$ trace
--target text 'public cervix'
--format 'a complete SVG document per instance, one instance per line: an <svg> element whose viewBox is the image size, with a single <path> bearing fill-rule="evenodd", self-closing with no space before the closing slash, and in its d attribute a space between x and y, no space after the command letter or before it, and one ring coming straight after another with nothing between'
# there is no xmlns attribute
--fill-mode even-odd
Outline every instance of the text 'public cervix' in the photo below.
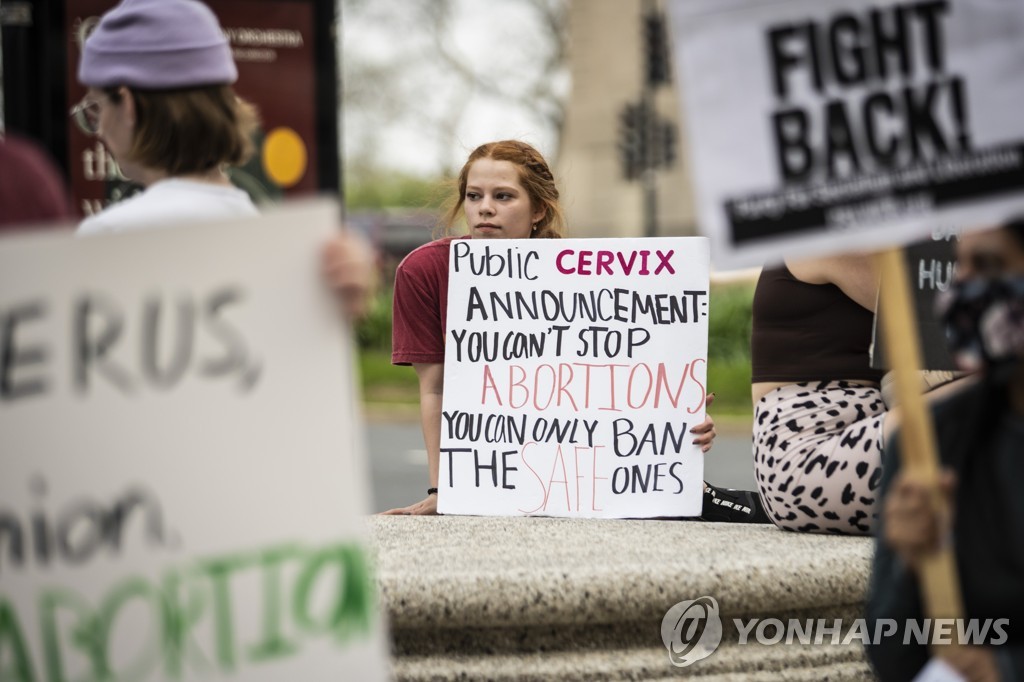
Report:
<svg viewBox="0 0 1024 682"><path fill-rule="evenodd" d="M595 276L629 275L649 276L677 274L672 259L675 250L660 250L636 249L626 253L608 250L584 250L564 249L555 256L555 267L562 275ZM521 251L518 247L493 248L489 245L485 246L482 254L474 254L466 241L456 241L453 245L453 262L455 272L469 272L475 276L500 277L509 279L536 280L537 276L531 268L541 256L534 250Z"/></svg>

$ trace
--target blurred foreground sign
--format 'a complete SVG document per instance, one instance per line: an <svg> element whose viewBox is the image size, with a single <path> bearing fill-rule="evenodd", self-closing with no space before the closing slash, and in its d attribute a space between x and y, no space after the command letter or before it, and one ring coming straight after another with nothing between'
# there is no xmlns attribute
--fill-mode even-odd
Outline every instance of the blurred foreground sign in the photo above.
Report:
<svg viewBox="0 0 1024 682"><path fill-rule="evenodd" d="M1019 32L1024 23L1024 3L981 0L929 0L879 3L868 0L672 0L670 8L682 102L686 109L701 227L712 238L715 263L726 266L754 265L790 257L895 245L926 236L935 224L991 226L1024 207L1024 45Z"/></svg>
<svg viewBox="0 0 1024 682"><path fill-rule="evenodd" d="M922 369L951 371L959 369L949 350L945 334L945 328L936 311L937 296L951 288L955 278L956 245L959 232L954 229L936 229L930 239L905 246L903 254L909 279L922 354ZM891 369L882 340L883 315L875 315L871 349L871 366L880 369ZM880 284L886 287L887 281L884 274Z"/></svg>
<svg viewBox="0 0 1024 682"><path fill-rule="evenodd" d="M451 244L438 510L452 514L616 517L696 516L700 514L703 489L703 454L688 429L703 422L708 348L709 280L708 240L700 237L662 239L454 240Z"/></svg>
<svg viewBox="0 0 1024 682"><path fill-rule="evenodd" d="M384 679L384 644L359 518L368 510L361 432L355 413L350 339L319 276L319 249L336 227L337 206L322 202L246 221L81 238L54 234L0 240L0 620L0 678L10 680Z"/></svg>

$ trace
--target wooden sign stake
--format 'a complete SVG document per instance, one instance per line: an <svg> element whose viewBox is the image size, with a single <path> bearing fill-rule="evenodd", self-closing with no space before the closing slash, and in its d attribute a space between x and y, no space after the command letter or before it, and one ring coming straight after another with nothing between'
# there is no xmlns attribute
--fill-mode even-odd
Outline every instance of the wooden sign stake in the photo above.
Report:
<svg viewBox="0 0 1024 682"><path fill-rule="evenodd" d="M887 357L894 373L896 391L901 413L899 434L902 454L902 470L931 488L933 508L941 515L947 514L946 504L938 488L939 464L931 415L919 390L918 371L921 365L921 352L914 309L902 250L890 249L878 255L878 262L884 284L880 289L880 312L883 318L883 335ZM962 599L951 537L937 552L922 561L920 574L924 615L929 618L958 618L963 616Z"/></svg>

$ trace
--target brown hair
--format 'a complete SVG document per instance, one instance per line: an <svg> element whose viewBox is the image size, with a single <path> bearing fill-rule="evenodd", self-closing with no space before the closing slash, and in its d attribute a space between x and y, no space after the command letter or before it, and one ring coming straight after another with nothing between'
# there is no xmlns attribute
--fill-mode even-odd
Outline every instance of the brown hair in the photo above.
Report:
<svg viewBox="0 0 1024 682"><path fill-rule="evenodd" d="M150 90L130 89L135 101L136 121L132 147L129 156L133 162L165 171L172 176L208 171L220 165L238 166L244 164L253 153L252 136L259 124L255 107L237 96L229 85L210 86L172 90ZM107 93L115 103L120 100L119 89L108 89Z"/></svg>
<svg viewBox="0 0 1024 682"><path fill-rule="evenodd" d="M503 140L484 144L478 147L470 154L457 179L457 197L453 197L450 207L445 212L442 224L449 234L461 213L465 200L469 169L475 161L485 158L513 163L517 168L520 183L528 195L532 211L544 208L544 216L536 223L536 230L531 232L531 238L561 238L565 236L566 227L564 214L559 201L559 193L548 165L540 153L530 145L516 140Z"/></svg>

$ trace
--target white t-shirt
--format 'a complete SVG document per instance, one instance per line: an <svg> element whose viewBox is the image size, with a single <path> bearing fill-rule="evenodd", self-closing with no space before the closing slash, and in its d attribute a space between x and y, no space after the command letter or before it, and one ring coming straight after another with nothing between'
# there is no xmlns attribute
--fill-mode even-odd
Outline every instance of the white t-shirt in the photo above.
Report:
<svg viewBox="0 0 1024 682"><path fill-rule="evenodd" d="M124 201L112 205L99 213L84 219L78 227L77 235L89 235L139 229L171 224L214 221L224 219L259 215L248 194L238 188L177 178L171 178L156 182L141 193Z"/></svg>

